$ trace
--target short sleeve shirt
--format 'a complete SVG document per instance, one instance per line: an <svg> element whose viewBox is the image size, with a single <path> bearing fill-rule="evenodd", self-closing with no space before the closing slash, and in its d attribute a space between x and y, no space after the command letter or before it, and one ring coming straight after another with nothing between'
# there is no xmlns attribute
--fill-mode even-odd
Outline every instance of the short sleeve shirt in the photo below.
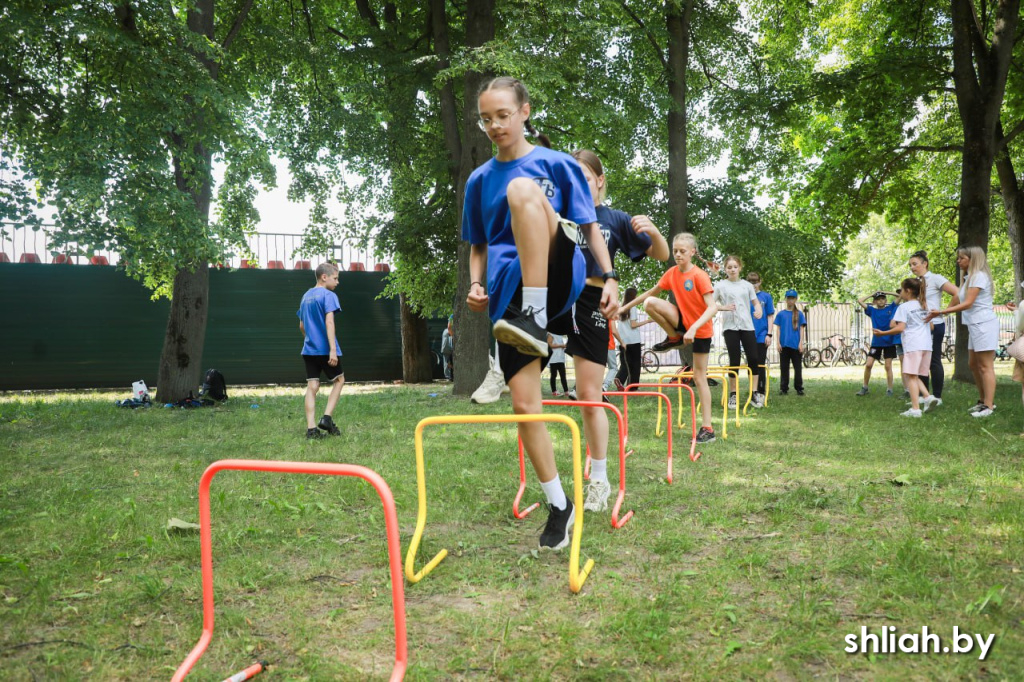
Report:
<svg viewBox="0 0 1024 682"><path fill-rule="evenodd" d="M718 282L714 285L716 302L726 305L735 304L736 311L720 311L723 330L741 330L754 331L754 324L751 309L757 297L756 291L751 283L745 280L739 280L735 282L726 279Z"/></svg>
<svg viewBox="0 0 1024 682"><path fill-rule="evenodd" d="M959 290L960 301L965 300L970 288L978 288L979 292L971 307L962 312L963 321L968 324L975 324L989 321L996 318L993 306L993 287L991 278L984 272L975 272L964 281Z"/></svg>
<svg viewBox="0 0 1024 682"><path fill-rule="evenodd" d="M564 336L552 334L553 343L564 347L551 349L550 363L565 363L566 359L564 346L566 342L566 337Z"/></svg>
<svg viewBox="0 0 1024 682"><path fill-rule="evenodd" d="M768 317L775 314L775 310L772 296L766 292L762 291L757 293L757 297L761 303L763 311L761 319L753 319L754 328L756 339L758 343L764 343L768 334ZM753 313L753 303L751 303L751 313Z"/></svg>
<svg viewBox="0 0 1024 682"><path fill-rule="evenodd" d="M652 242L649 236L643 233L637 233L632 228L630 216L624 212L612 209L603 205L595 207L599 228L608 248L610 259L614 267L615 255L620 251L629 257L633 262L639 262L645 257L647 250L651 248ZM586 260L587 277L602 276L604 272L594 258L587 244L581 243L580 248Z"/></svg>
<svg viewBox="0 0 1024 682"><path fill-rule="evenodd" d="M302 351L302 355L318 356L331 354L331 341L338 350L337 355L342 356L336 337L329 341L327 337L326 320L326 314L341 311L337 295L325 287L318 287L310 288L303 296L297 315L302 322L305 333L305 339Z"/></svg>
<svg viewBox="0 0 1024 682"><path fill-rule="evenodd" d="M865 310L865 315L871 319L872 328L887 331L891 328L891 323L898 307L895 303L890 303L880 309L874 306L868 306ZM896 345L899 341L899 337L894 335L887 335L883 336L873 336L871 346L883 348Z"/></svg>
<svg viewBox="0 0 1024 682"><path fill-rule="evenodd" d="M638 312L635 307L628 310L628 320L617 319L617 329L620 337L624 345L630 345L637 344L642 342L640 328L632 328L631 323L638 320Z"/></svg>
<svg viewBox="0 0 1024 682"><path fill-rule="evenodd" d="M929 271L924 274L924 279L926 286L926 298L927 308L931 310L938 310L942 308L942 287L950 281L942 275ZM945 319L940 317L933 320L934 324L943 324Z"/></svg>
<svg viewBox="0 0 1024 682"><path fill-rule="evenodd" d="M657 285L660 289L672 292L674 296L682 317L683 326L688 330L703 314L707 308L704 298L706 294L713 293L714 289L707 273L696 266L692 266L690 270L684 273L677 266L669 269L662 277ZM711 338L713 334L713 326L710 320L695 332L695 338Z"/></svg>
<svg viewBox="0 0 1024 682"><path fill-rule="evenodd" d="M911 300L900 304L892 318L892 322L902 322L907 326L901 334L904 352L927 351L932 351L932 338L928 323L924 321L926 313L917 300Z"/></svg>
<svg viewBox="0 0 1024 682"><path fill-rule="evenodd" d="M778 341L782 347L794 349L798 349L800 342L800 329L806 326L806 319L803 312L799 312L798 326L795 330L793 327L793 312L787 309L777 313L773 324L779 329Z"/></svg>
<svg viewBox="0 0 1024 682"><path fill-rule="evenodd" d="M488 245L488 270L489 316L493 322L502 317L522 279L520 262L511 226L511 215L507 198L507 187L514 178L530 178L541 188L554 210L562 217L581 225L597 222L593 201L584 175L577 161L569 155L538 146L521 158L505 162L493 158L476 169L467 181L462 226L462 238L472 245ZM577 247L573 262L573 284L564 310L547 312L550 320L566 312L583 290L585 259Z"/></svg>

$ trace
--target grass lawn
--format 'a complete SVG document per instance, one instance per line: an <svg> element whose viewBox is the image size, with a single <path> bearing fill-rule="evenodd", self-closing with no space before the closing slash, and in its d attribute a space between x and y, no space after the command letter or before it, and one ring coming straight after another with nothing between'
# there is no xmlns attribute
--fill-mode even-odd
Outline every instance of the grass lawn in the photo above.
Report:
<svg viewBox="0 0 1024 682"><path fill-rule="evenodd" d="M878 369L870 396L855 399L859 369L808 372L807 397L778 396L691 464L678 429L674 485L665 483L665 439L653 437L654 401L632 402L626 506L637 514L622 530L612 530L606 513L587 515L581 555L597 562L580 595L568 590L568 553L535 552L544 510L518 522L510 514L518 477L514 426L431 427L425 437L430 513L417 568L444 546L451 554L428 578L406 588L410 665L407 679L655 680L700 679L1024 679L1024 438L1020 389L1001 364L995 416L977 421L964 412L977 398L973 387L948 384L943 406L919 420L901 419L902 400L886 398ZM112 393L8 394L0 397L0 674L4 680L167 680L200 636L201 600L198 534L166 530L169 518L198 522L197 485L204 468L220 458L251 458L341 462L366 465L385 477L396 497L404 553L415 527L417 498L412 433L418 420L428 415L510 413L510 401L476 407L436 386L347 388L335 416L344 436L310 444L303 439L301 388L235 389L227 406L194 410L118 410ZM394 653L382 509L371 487L356 479L227 472L217 475L212 488L217 617L214 641L189 679L220 680L260 657L271 662L268 680L387 679ZM925 625L951 647L953 628L996 638L985 661L979 661L977 643L969 654L848 654L844 638L863 627L918 634ZM552 426L563 480L572 481L565 429ZM542 499L533 473L525 502Z"/></svg>

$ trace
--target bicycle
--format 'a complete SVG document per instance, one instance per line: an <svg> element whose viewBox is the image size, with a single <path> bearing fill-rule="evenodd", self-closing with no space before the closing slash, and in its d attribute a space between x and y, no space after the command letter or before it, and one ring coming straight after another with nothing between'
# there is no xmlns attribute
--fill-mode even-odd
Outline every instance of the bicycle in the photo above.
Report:
<svg viewBox="0 0 1024 682"><path fill-rule="evenodd" d="M807 348L803 355L802 361L805 368L810 368L818 366L822 364L821 352L815 348Z"/></svg>
<svg viewBox="0 0 1024 682"><path fill-rule="evenodd" d="M821 360L831 367L835 367L839 362L845 366L852 365L858 366L866 363L867 353L859 344L859 339L855 338L848 340L842 334L835 334L822 340L828 344L821 352Z"/></svg>
<svg viewBox="0 0 1024 682"><path fill-rule="evenodd" d="M641 359L642 368L645 372L652 373L657 373L660 368L660 360L657 353L650 349L645 349L642 354Z"/></svg>

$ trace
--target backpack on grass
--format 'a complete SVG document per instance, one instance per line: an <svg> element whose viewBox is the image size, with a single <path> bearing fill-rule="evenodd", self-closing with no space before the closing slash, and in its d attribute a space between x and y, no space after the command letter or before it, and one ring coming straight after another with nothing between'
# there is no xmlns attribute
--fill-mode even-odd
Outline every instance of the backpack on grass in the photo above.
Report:
<svg viewBox="0 0 1024 682"><path fill-rule="evenodd" d="M209 369L205 375L199 397L201 401L220 402L225 402L228 398L226 387L226 382L222 373L216 369Z"/></svg>

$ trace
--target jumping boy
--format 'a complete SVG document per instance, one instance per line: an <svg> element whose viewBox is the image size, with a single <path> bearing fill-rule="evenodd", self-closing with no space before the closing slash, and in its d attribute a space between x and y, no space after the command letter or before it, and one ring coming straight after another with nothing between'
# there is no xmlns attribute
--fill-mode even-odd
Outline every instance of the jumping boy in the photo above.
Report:
<svg viewBox="0 0 1024 682"><path fill-rule="evenodd" d="M870 351L866 362L863 379L863 385L856 395L863 396L869 392L869 382L874 362L884 359L887 381L886 397L893 397L893 361L897 355L896 347L897 337L888 335L873 335ZM871 321L873 329L887 330L898 307L896 303L888 303L888 295L900 296L892 292L876 291L872 297L872 306L866 305L867 295L857 301Z"/></svg>
<svg viewBox="0 0 1024 682"><path fill-rule="evenodd" d="M306 438L311 440L326 438L326 433L341 435L340 430L334 422L331 415L338 401L344 382L344 373L339 359L342 354L336 337L335 312L341 311L338 298L334 292L339 280L338 267L331 263L322 263L315 271L317 284L303 295L298 312L300 332L305 336L302 354L306 369L307 385L305 394ZM315 421L316 396L319 389L321 372L326 376L328 381L334 383L328 398L326 410L318 425Z"/></svg>
<svg viewBox="0 0 1024 682"><path fill-rule="evenodd" d="M716 440L712 422L712 400L707 377L708 362L713 332L712 321L717 311L712 283L708 274L693 264L692 259L697 251L697 241L692 233L680 233L673 238L672 249L676 267L670 268L655 287L641 294L620 309L623 313L643 301L664 291L671 291L675 298L675 304L659 298L652 298L645 306L646 313L669 334L665 340L653 346L653 350L661 352L692 343L694 378L702 405L702 426L696 438L698 443L708 443Z"/></svg>

